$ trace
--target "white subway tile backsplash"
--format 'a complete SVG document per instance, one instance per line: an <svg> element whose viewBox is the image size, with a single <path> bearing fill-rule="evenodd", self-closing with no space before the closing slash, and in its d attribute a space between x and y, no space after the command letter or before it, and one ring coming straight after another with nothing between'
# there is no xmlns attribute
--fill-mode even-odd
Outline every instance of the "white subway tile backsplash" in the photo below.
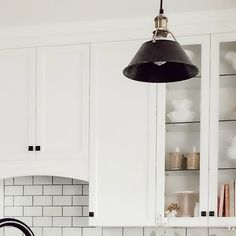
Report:
<svg viewBox="0 0 236 236"><path fill-rule="evenodd" d="M89 195L89 185L83 185L83 195Z"/></svg>
<svg viewBox="0 0 236 236"><path fill-rule="evenodd" d="M50 185L52 186L44 186L43 189L43 194L46 195L62 195L62 186L56 186Z"/></svg>
<svg viewBox="0 0 236 236"><path fill-rule="evenodd" d="M24 186L24 195L28 195L32 196L37 195L42 195L42 186Z"/></svg>
<svg viewBox="0 0 236 236"><path fill-rule="evenodd" d="M41 227L31 227L31 229L33 232L35 236L43 236L43 228Z"/></svg>
<svg viewBox="0 0 236 236"><path fill-rule="evenodd" d="M36 186L37 185L52 184L52 177L50 176L34 176L33 178L33 182Z"/></svg>
<svg viewBox="0 0 236 236"><path fill-rule="evenodd" d="M124 228L123 232L123 236L143 236L143 228Z"/></svg>
<svg viewBox="0 0 236 236"><path fill-rule="evenodd" d="M230 234L229 235L229 230L226 228L210 228L209 231L209 236L229 236Z"/></svg>
<svg viewBox="0 0 236 236"><path fill-rule="evenodd" d="M22 232L15 228L6 228L5 226L4 231L4 235L7 236L22 236Z"/></svg>
<svg viewBox="0 0 236 236"><path fill-rule="evenodd" d="M165 235L168 236L186 236L186 229L184 228L168 228L167 230L166 228Z"/></svg>
<svg viewBox="0 0 236 236"><path fill-rule="evenodd" d="M122 236L122 228L104 228L103 231L103 236Z"/></svg>
<svg viewBox="0 0 236 236"><path fill-rule="evenodd" d="M83 228L83 236L102 236L102 228Z"/></svg>
<svg viewBox="0 0 236 236"><path fill-rule="evenodd" d="M88 182L82 180L74 179L73 180L73 184L81 185L82 184L88 184Z"/></svg>
<svg viewBox="0 0 236 236"><path fill-rule="evenodd" d="M13 196L8 196L7 198L7 195L4 199L4 202L5 206L13 206L13 201L14 203L13 198L14 200Z"/></svg>
<svg viewBox="0 0 236 236"><path fill-rule="evenodd" d="M13 185L14 181L13 183L14 179L12 178L8 178L4 180L4 184L5 186L8 185Z"/></svg>
<svg viewBox="0 0 236 236"><path fill-rule="evenodd" d="M53 217L53 226L56 227L71 227L72 225L72 218L70 217Z"/></svg>
<svg viewBox="0 0 236 236"><path fill-rule="evenodd" d="M188 229L187 230L187 236L200 236L198 235L204 236L208 236L208 229L206 228L190 228Z"/></svg>
<svg viewBox="0 0 236 236"><path fill-rule="evenodd" d="M31 226L37 236L44 236L48 234L53 235L54 233L58 236L71 236L76 235L81 236L83 231L82 228L88 226L88 183L84 181L70 179L59 177L36 176L34 177L27 177L13 178L5 180L5 194L4 198L5 204L5 216L15 217L21 220L30 226ZM88 228L85 232L90 233L100 231Z"/></svg>
<svg viewBox="0 0 236 236"><path fill-rule="evenodd" d="M165 234L164 229L162 228L144 228L144 236L164 236Z"/></svg>
<svg viewBox="0 0 236 236"><path fill-rule="evenodd" d="M43 236L58 236L62 235L62 229L60 228L43 228Z"/></svg>
<svg viewBox="0 0 236 236"><path fill-rule="evenodd" d="M14 199L14 205L17 206L32 206L32 201L33 203L32 198L32 196L15 196Z"/></svg>
<svg viewBox="0 0 236 236"><path fill-rule="evenodd" d="M82 207L78 207L71 206L67 207L63 207L63 216L82 216Z"/></svg>
<svg viewBox="0 0 236 236"><path fill-rule="evenodd" d="M42 216L43 208L41 207L37 207L33 206L31 207L24 207L24 216Z"/></svg>
<svg viewBox="0 0 236 236"><path fill-rule="evenodd" d="M63 228L63 236L82 236L82 228Z"/></svg>
<svg viewBox="0 0 236 236"><path fill-rule="evenodd" d="M70 196L53 196L53 205L60 206L71 205L72 203L72 197Z"/></svg>
<svg viewBox="0 0 236 236"><path fill-rule="evenodd" d="M25 217L17 217L17 219L23 222L29 226L30 228L33 224L33 218L31 217L27 217L23 216Z"/></svg>
<svg viewBox="0 0 236 236"><path fill-rule="evenodd" d="M40 227L51 227L52 225L52 217L33 217L33 226Z"/></svg>
<svg viewBox="0 0 236 236"><path fill-rule="evenodd" d="M64 185L63 188L63 195L82 195L82 185Z"/></svg>
<svg viewBox="0 0 236 236"><path fill-rule="evenodd" d="M43 215L46 216L62 216L62 207L58 207L52 206L53 207L49 206L51 207L43 207Z"/></svg>
<svg viewBox="0 0 236 236"><path fill-rule="evenodd" d="M58 236L82 236L83 229L81 228L88 226L88 183L84 181L70 179L59 177L36 176L32 177L27 177L13 178L5 180L5 197L4 195L5 208L4 217L15 217L21 220L31 227L36 236L46 236L48 235L53 236L54 234ZM90 228L84 231L88 233L102 232L101 231ZM2 236L6 236L12 232L11 230ZM97 234L97 236L103 236L98 234Z"/></svg>
<svg viewBox="0 0 236 236"><path fill-rule="evenodd" d="M73 196L73 205L88 205L89 204L89 200L88 196Z"/></svg>
<svg viewBox="0 0 236 236"><path fill-rule="evenodd" d="M23 216L23 207L5 207L5 216L10 217L8 216L13 217Z"/></svg>
<svg viewBox="0 0 236 236"><path fill-rule="evenodd" d="M88 217L73 217L73 226L76 227L81 227L88 226Z"/></svg>
<svg viewBox="0 0 236 236"><path fill-rule="evenodd" d="M82 215L88 217L89 213L89 207L87 206L83 206L82 209L83 207L82 211Z"/></svg>
<svg viewBox="0 0 236 236"><path fill-rule="evenodd" d="M43 206L52 205L52 196L34 196L33 199L33 204L36 206Z"/></svg>
<svg viewBox="0 0 236 236"><path fill-rule="evenodd" d="M5 186L5 191L4 189L5 193L5 196L22 196L23 194L23 186Z"/></svg>
<svg viewBox="0 0 236 236"><path fill-rule="evenodd" d="M73 182L73 180L69 178L59 177L53 177L53 184L72 184Z"/></svg>
<svg viewBox="0 0 236 236"><path fill-rule="evenodd" d="M20 177L14 178L14 185L32 185L33 181L33 177L31 176L27 176L23 177Z"/></svg>

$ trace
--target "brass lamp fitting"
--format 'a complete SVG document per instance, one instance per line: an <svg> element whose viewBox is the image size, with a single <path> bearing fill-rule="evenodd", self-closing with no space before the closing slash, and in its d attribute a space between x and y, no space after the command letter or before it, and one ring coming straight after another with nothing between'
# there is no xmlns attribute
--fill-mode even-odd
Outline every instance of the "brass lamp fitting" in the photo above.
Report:
<svg viewBox="0 0 236 236"><path fill-rule="evenodd" d="M168 18L162 14L159 14L156 18L155 16L154 22L155 20L155 32L154 30L155 37L167 37L167 36L169 32L167 28L167 26Z"/></svg>

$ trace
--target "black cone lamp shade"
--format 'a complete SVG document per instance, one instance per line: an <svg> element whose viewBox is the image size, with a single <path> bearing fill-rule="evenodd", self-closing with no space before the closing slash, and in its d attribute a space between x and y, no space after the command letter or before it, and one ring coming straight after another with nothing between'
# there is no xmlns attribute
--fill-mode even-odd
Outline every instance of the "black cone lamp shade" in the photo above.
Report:
<svg viewBox="0 0 236 236"><path fill-rule="evenodd" d="M167 29L167 25L168 19L163 14L162 4L162 0L160 1L160 13L155 19L155 29L154 34L152 40L144 43L134 57L128 66L123 70L123 74L127 77L133 80L144 82L155 83L164 83L175 82L189 79L195 77L199 73L199 69L194 65L188 57L184 50L176 40L172 33ZM174 40L167 39L167 34L171 34Z"/></svg>
<svg viewBox="0 0 236 236"><path fill-rule="evenodd" d="M196 76L199 72L198 68L192 64L190 60L178 42L164 39L161 40L151 41L144 43L134 57L130 64L125 68L123 72L125 76L131 79L144 82L157 83L164 83L180 81L188 79Z"/></svg>

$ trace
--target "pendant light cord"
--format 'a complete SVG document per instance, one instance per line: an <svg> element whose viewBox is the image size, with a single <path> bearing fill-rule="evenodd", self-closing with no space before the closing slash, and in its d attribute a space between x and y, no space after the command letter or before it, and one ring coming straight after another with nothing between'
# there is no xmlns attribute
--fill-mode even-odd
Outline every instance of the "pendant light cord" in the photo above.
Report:
<svg viewBox="0 0 236 236"><path fill-rule="evenodd" d="M160 5L159 14L164 14L163 5L163 0L160 0Z"/></svg>

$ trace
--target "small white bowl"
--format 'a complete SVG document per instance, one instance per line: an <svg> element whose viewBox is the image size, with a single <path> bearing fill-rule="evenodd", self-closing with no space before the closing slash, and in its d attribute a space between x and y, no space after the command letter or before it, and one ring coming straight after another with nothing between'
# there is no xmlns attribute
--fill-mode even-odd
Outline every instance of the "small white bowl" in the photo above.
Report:
<svg viewBox="0 0 236 236"><path fill-rule="evenodd" d="M227 155L229 159L234 160L236 160L236 146L230 146L227 151Z"/></svg>
<svg viewBox="0 0 236 236"><path fill-rule="evenodd" d="M172 103L173 106L175 111L182 112L184 113L185 112L191 109L191 108L193 104L194 103L190 100L185 98L183 99L177 100L173 100Z"/></svg>
<svg viewBox="0 0 236 236"><path fill-rule="evenodd" d="M196 114L195 113L195 112L190 111L186 110L188 111L173 111L168 113L167 116L171 122L190 122L194 120Z"/></svg>
<svg viewBox="0 0 236 236"><path fill-rule="evenodd" d="M226 52L225 59L226 61L232 64L233 69L236 71L236 52L235 51L231 51L227 53Z"/></svg>

